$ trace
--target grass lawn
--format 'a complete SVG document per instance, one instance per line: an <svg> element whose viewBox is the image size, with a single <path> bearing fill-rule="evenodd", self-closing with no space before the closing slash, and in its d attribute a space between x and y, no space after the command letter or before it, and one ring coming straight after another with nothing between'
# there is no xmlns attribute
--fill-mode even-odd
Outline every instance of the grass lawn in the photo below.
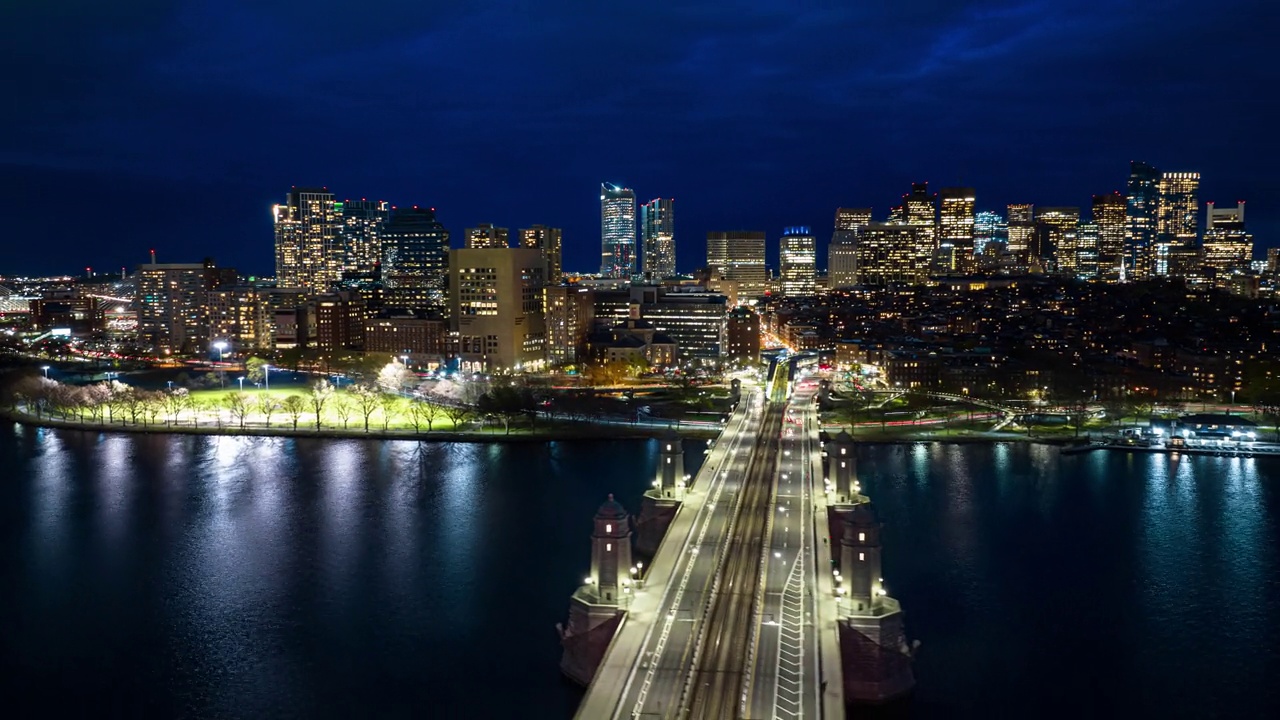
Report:
<svg viewBox="0 0 1280 720"><path fill-rule="evenodd" d="M263 426L266 417L259 410L260 397L267 396L280 403L293 394L300 397L306 402L298 424L299 429L315 427L315 416L309 388L297 386L267 389L246 388L243 393L248 397L246 425ZM350 408L346 422L346 429L364 429L364 415L354 395L344 389L329 397L322 412L321 423L324 428L342 429L344 425L336 398L342 398ZM238 391L238 387L191 391L191 398L207 405L216 405L222 410L224 424L236 424L227 408L227 397ZM394 430L413 430L413 425L408 410L410 400L398 396L392 406L387 428ZM431 431L452 431L456 426L441 409L432 419ZM369 418L369 429L378 430L384 429L384 413L382 405L378 403ZM292 418L280 408L271 414L271 425L279 427L292 426ZM419 423L423 431L427 429L425 420ZM181 420L181 424L190 424Z"/></svg>

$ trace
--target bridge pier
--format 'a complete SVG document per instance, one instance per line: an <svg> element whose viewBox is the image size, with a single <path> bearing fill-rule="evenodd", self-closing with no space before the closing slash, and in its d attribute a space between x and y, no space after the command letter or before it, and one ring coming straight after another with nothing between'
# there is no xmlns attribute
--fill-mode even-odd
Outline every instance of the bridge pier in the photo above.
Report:
<svg viewBox="0 0 1280 720"><path fill-rule="evenodd" d="M563 649L561 669L566 676L584 686L590 684L624 616L634 591L632 578L630 517L622 506L610 495L595 514L590 575L571 597L568 621L557 626Z"/></svg>
<svg viewBox="0 0 1280 720"><path fill-rule="evenodd" d="M640 514L636 522L636 551L647 559L651 559L656 553L667 530L684 499L688 486L689 477L685 471L683 446L681 438L673 431L661 438L659 463L652 489L646 492L642 502Z"/></svg>

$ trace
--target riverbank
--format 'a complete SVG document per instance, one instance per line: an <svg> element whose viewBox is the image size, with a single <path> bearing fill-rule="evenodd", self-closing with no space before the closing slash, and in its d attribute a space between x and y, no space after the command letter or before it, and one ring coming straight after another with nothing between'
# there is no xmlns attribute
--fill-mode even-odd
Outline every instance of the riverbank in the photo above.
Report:
<svg viewBox="0 0 1280 720"><path fill-rule="evenodd" d="M509 434L499 427L466 431L420 431L398 428L385 430L378 427L329 428L299 427L295 429L290 426L248 424L244 427L212 424L196 426L167 424L163 422L148 424L131 424L68 420L47 416L37 417L20 410L4 410L0 415L6 419L26 426L96 432L120 432L142 434L172 434L264 437L405 440L448 443L541 442L613 439L645 439L661 437L674 430L683 437L694 439L711 439L718 435L718 431L702 428L652 426L554 422L543 428L513 428Z"/></svg>

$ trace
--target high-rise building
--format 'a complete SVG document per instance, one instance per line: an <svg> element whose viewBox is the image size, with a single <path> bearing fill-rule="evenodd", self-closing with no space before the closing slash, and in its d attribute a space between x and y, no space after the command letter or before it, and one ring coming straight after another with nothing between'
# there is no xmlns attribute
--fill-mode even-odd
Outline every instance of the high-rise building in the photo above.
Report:
<svg viewBox="0 0 1280 720"><path fill-rule="evenodd" d="M596 292L595 307L595 319L598 330L624 322L638 309L639 317L651 324L656 332L666 335L675 343L680 358L694 358L709 362L718 361L724 353L728 298L719 293L690 290L675 290L662 287L634 285L625 290L602 290Z"/></svg>
<svg viewBox="0 0 1280 720"><path fill-rule="evenodd" d="M451 329L457 334L460 360L464 369L484 372L534 370L542 368L546 361L545 311L543 306L546 267L540 250L524 248L451 249L449 259L449 293Z"/></svg>
<svg viewBox="0 0 1280 720"><path fill-rule="evenodd" d="M1198 202L1197 197L1200 175L1194 172L1163 172L1158 185L1159 198L1156 223L1155 251L1153 255L1153 273L1158 276L1169 275L1168 257L1170 248L1177 246L1195 246L1197 241Z"/></svg>
<svg viewBox="0 0 1280 720"><path fill-rule="evenodd" d="M674 232L674 199L656 198L641 206L640 211L640 222L642 241L642 260L644 276L652 283L676 274L676 266Z"/></svg>
<svg viewBox="0 0 1280 720"><path fill-rule="evenodd" d="M781 294L787 297L815 295L816 267L816 242L808 226L786 227L780 241L780 280Z"/></svg>
<svg viewBox="0 0 1280 720"><path fill-rule="evenodd" d="M334 207L341 223L344 265L344 274L351 276L373 276L383 258L381 231L391 209L387 202L361 199L335 202Z"/></svg>
<svg viewBox="0 0 1280 720"><path fill-rule="evenodd" d="M277 284L281 287L323 290L340 280L345 261L341 232L341 221L336 208L333 194L324 188L295 188L288 193L285 204L273 206Z"/></svg>
<svg viewBox="0 0 1280 720"><path fill-rule="evenodd" d="M740 297L758 297L765 294L769 282L765 261L766 233L758 231L730 231L726 232L708 232L707 237L707 264L712 274L737 283Z"/></svg>
<svg viewBox="0 0 1280 720"><path fill-rule="evenodd" d="M901 223L872 223L864 226L857 245L857 284L883 285L890 283L906 283L913 284L923 282L928 275L933 246L931 227Z"/></svg>
<svg viewBox="0 0 1280 720"><path fill-rule="evenodd" d="M1133 279L1143 279L1151 277L1154 272L1152 261L1156 243L1156 231L1159 202L1160 171L1154 167L1140 161L1132 161L1127 188L1127 210L1126 215L1127 229L1125 254L1126 276Z"/></svg>
<svg viewBox="0 0 1280 720"><path fill-rule="evenodd" d="M465 249L478 249L509 248L509 233L507 228L497 227L489 223L481 223L477 227L465 229Z"/></svg>
<svg viewBox="0 0 1280 720"><path fill-rule="evenodd" d="M940 219L938 231L939 244L950 264L948 270L965 273L972 273L976 268L974 255L975 193L974 188L948 187L940 190Z"/></svg>
<svg viewBox="0 0 1280 720"><path fill-rule="evenodd" d="M1226 285L1230 277L1247 272L1253 255L1253 238L1245 229L1244 212L1245 204L1240 200L1235 208L1216 209L1213 202L1207 203L1206 226L1203 243L1205 265L1212 270L1215 285Z"/></svg>
<svg viewBox="0 0 1280 720"><path fill-rule="evenodd" d="M903 196L903 204L901 208L901 221L909 225L922 228L923 240L928 244L931 255L931 263L938 271L949 271L953 266L953 260L951 256L952 247L942 248L938 241L937 222L937 193L929 194L928 183L912 183L911 192Z"/></svg>
<svg viewBox="0 0 1280 720"><path fill-rule="evenodd" d="M205 328L204 337L208 343L225 342L237 352L269 347L269 341L261 326L261 301L258 288L248 285L223 285L205 291L203 312Z"/></svg>
<svg viewBox="0 0 1280 720"><path fill-rule="evenodd" d="M1076 276L1083 279L1096 279L1099 273L1100 226L1094 222L1080 222L1077 227Z"/></svg>
<svg viewBox="0 0 1280 720"><path fill-rule="evenodd" d="M586 341L593 329L595 293L592 289L576 285L550 285L545 289L547 349L548 362L555 367L576 363L585 359Z"/></svg>
<svg viewBox="0 0 1280 720"><path fill-rule="evenodd" d="M134 302L137 314L137 337L140 345L158 353L185 353L204 349L207 339L206 291L236 283L236 271L231 268L216 268L211 260L203 263L152 263L139 266L136 276L136 292Z"/></svg>
<svg viewBox="0 0 1280 720"><path fill-rule="evenodd" d="M859 232L871 222L872 208L838 208L835 217L835 228L828 250L828 281L829 289L849 288L857 284L857 254L856 250Z"/></svg>
<svg viewBox="0 0 1280 720"><path fill-rule="evenodd" d="M448 272L449 233L435 216L435 209L415 206L408 208L394 208L381 229L380 238L383 248L382 274L386 304L393 307L444 311L447 305L445 294Z"/></svg>
<svg viewBox="0 0 1280 720"><path fill-rule="evenodd" d="M1035 210L1036 232L1031 254L1033 263L1038 261L1041 269L1047 272L1055 272L1070 276L1078 276L1078 239L1079 207L1040 207Z"/></svg>
<svg viewBox="0 0 1280 720"><path fill-rule="evenodd" d="M547 283L553 285L558 285L562 280L562 230L558 228L552 228L539 224L520 230L520 248L535 248L541 251L547 264Z"/></svg>
<svg viewBox="0 0 1280 720"><path fill-rule="evenodd" d="M753 309L745 307L738 307L728 313L726 335L726 360L752 364L760 362L761 337L760 317Z"/></svg>
<svg viewBox="0 0 1280 720"><path fill-rule="evenodd" d="M1008 225L1004 217L998 213L990 211L984 211L976 214L974 220L974 257L980 256L988 252L988 246L994 243L1002 247L1007 246L1008 238Z"/></svg>
<svg viewBox="0 0 1280 720"><path fill-rule="evenodd" d="M1013 256L1015 265L1018 269L1025 270L1030 267L1030 251L1034 242L1035 230L1034 205L1030 204L1012 204L1007 206L1008 218L1008 252Z"/></svg>
<svg viewBox="0 0 1280 720"><path fill-rule="evenodd" d="M628 278L636 273L636 198L633 190L604 182L601 186L601 223L602 259L600 275L611 278Z"/></svg>
<svg viewBox="0 0 1280 720"><path fill-rule="evenodd" d="M343 290L337 292L319 295L315 300L316 344L321 351L364 350L365 341L365 324L370 315L367 300L357 291Z"/></svg>
<svg viewBox="0 0 1280 720"><path fill-rule="evenodd" d="M1125 246L1128 229L1127 209L1128 203L1126 197L1117 192L1109 194L1094 195L1092 199L1092 224L1096 226L1097 239L1096 246L1097 267L1096 276L1104 282L1117 282L1125 278L1128 271L1125 265Z"/></svg>

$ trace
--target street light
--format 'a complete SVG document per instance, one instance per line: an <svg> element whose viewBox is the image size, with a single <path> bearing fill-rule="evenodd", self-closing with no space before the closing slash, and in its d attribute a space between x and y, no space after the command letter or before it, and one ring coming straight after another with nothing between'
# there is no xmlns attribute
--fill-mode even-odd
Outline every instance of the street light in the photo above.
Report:
<svg viewBox="0 0 1280 720"><path fill-rule="evenodd" d="M239 376L237 379L239 383L240 391L243 392L243 385L245 378L245 376Z"/></svg>
<svg viewBox="0 0 1280 720"><path fill-rule="evenodd" d="M223 354L225 350L228 346L225 341L218 341L213 344L213 346L218 352L218 361L221 362L223 361Z"/></svg>
<svg viewBox="0 0 1280 720"><path fill-rule="evenodd" d="M43 365L45 366L41 366L41 368L43 372L46 379L48 378L48 371L50 370L50 366L48 365Z"/></svg>
<svg viewBox="0 0 1280 720"><path fill-rule="evenodd" d="M269 371L272 367L268 364L263 364L264 382L264 389L269 391Z"/></svg>

